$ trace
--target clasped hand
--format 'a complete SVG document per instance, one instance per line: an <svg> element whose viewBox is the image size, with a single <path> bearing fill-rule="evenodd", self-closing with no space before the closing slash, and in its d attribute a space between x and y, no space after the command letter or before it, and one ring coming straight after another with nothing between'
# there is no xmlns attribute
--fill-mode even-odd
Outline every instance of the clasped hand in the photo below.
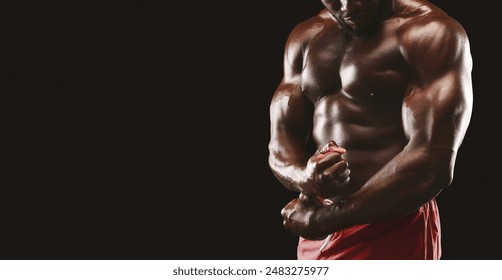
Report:
<svg viewBox="0 0 502 280"><path fill-rule="evenodd" d="M281 211L284 227L296 235L301 236L307 239L322 239L328 234L322 233L322 224L319 223L319 210L325 207L320 199L334 197L342 194L349 184L350 180L350 170L347 162L341 157L345 153L345 149L338 147L334 141L331 141L322 147L310 158L305 172L308 179L299 198L291 200Z"/></svg>

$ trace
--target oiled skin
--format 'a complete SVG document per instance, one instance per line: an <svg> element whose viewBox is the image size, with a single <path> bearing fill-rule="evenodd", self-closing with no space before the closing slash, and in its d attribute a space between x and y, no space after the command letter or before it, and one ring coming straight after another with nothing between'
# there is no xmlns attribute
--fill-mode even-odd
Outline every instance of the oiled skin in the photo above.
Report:
<svg viewBox="0 0 502 280"><path fill-rule="evenodd" d="M412 212L435 197L445 188L451 184L457 152L468 128L472 111L472 61L466 32L460 24L434 5L423 0L366 0L322 0L326 8L317 15L297 25L291 33L286 44L284 60L284 76L273 97L270 106L271 136L269 146L269 163L274 175L286 188L300 193L300 197L286 205L282 211L285 227L295 234L310 239L320 239L332 232L358 224L379 222ZM305 141L310 135L318 150L314 155ZM326 207L320 203L319 196L336 202ZM353 31L345 32L341 23ZM326 153L330 146L333 151Z"/></svg>

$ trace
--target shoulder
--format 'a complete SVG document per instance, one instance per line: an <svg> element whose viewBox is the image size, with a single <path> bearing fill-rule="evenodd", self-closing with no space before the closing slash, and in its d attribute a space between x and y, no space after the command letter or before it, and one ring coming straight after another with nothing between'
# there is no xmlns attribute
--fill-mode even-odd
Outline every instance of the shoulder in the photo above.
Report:
<svg viewBox="0 0 502 280"><path fill-rule="evenodd" d="M426 85L446 77L456 79L462 76L468 80L472 69L472 59L469 42L466 32L460 23L438 8L433 6L427 6L423 11L409 18L404 20L397 33L399 42L399 51L402 57L409 68L412 76L416 83Z"/></svg>
<svg viewBox="0 0 502 280"><path fill-rule="evenodd" d="M323 9L316 15L305 20L300 22L294 26L289 35L288 40L288 45L305 45L309 42L322 31L331 20L329 14L327 10Z"/></svg>
<svg viewBox="0 0 502 280"><path fill-rule="evenodd" d="M322 10L320 13L297 24L294 27L290 33L286 43L285 52L285 76L292 76L301 72L305 52L311 40L317 36L326 26L330 21L333 22L329 17L326 10Z"/></svg>
<svg viewBox="0 0 502 280"><path fill-rule="evenodd" d="M460 51L464 45L468 43L468 37L466 32L462 25L456 20L435 6L423 7L420 12L406 19L398 31L398 36L401 46L405 52L410 52L419 51L423 53L428 50L432 50L441 49L456 52Z"/></svg>

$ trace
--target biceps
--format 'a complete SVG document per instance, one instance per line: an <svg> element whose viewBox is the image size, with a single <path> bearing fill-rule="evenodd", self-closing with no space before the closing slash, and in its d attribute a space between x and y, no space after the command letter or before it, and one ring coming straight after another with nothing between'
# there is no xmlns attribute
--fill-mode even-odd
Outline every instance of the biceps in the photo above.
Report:
<svg viewBox="0 0 502 280"><path fill-rule="evenodd" d="M281 83L276 92L272 100L270 107L271 132L273 137L280 133L286 133L296 137L305 138L312 123L313 105L301 91L301 87L299 83Z"/></svg>
<svg viewBox="0 0 502 280"><path fill-rule="evenodd" d="M456 151L460 146L466 132L470 120L472 108L472 92L469 77L463 76L454 71L451 71L428 85L420 87L412 87L404 99L403 110L403 124L406 136L409 137L409 146L441 147L452 149Z"/></svg>

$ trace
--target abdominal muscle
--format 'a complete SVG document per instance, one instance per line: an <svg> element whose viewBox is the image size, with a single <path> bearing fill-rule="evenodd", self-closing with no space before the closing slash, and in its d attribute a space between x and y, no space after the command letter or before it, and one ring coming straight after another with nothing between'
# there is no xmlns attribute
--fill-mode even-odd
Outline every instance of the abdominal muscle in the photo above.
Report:
<svg viewBox="0 0 502 280"><path fill-rule="evenodd" d="M328 141L333 140L341 147L348 151L341 157L348 162L351 173L349 185L342 196L356 191L363 186L366 182L395 156L402 151L407 142L402 125L400 110L392 112L387 103L377 104L366 101L351 100L344 97L340 98L336 96L325 98L317 104L314 116L313 138L315 143L318 147L325 145ZM336 202L340 197L335 197L325 203Z"/></svg>

